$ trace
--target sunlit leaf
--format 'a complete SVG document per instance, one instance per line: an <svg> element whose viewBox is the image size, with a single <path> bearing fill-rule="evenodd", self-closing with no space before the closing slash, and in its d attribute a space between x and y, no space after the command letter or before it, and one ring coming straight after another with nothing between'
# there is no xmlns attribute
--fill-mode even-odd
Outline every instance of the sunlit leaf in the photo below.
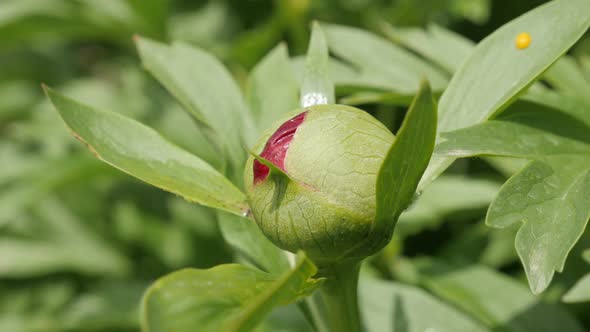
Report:
<svg viewBox="0 0 590 332"><path fill-rule="evenodd" d="M515 19L501 27L478 44L471 55L456 73L440 99L438 132L442 133L463 128L477 124L504 110L520 94L583 35L590 25L590 0L556 0L545 4ZM454 157L436 156L432 160L420 185L421 188L429 183L453 162ZM533 40L527 48L521 50L515 46L515 37L522 32L528 32Z"/></svg>
<svg viewBox="0 0 590 332"><path fill-rule="evenodd" d="M82 141L97 158L125 172L162 189L175 193L200 204L224 210L242 216L247 210L244 194L223 176L209 165L197 157L175 146L164 139L155 131L135 121L116 113L97 110L62 96L47 87L46 92L55 107L76 137Z"/></svg>
<svg viewBox="0 0 590 332"><path fill-rule="evenodd" d="M541 293L549 284L555 271L562 271L568 254L582 234L590 217L590 168L586 159L567 158L569 159L558 159L545 162L535 161L509 180L502 188L496 199L489 208L486 223L493 227L505 228L515 223L521 223L515 242L517 252L524 266L533 293Z"/></svg>
<svg viewBox="0 0 590 332"><path fill-rule="evenodd" d="M428 83L423 82L417 95L409 110L393 144L387 154L379 172L377 180L377 198L376 227L380 227L388 224L397 219L402 212L410 203L414 195L419 181L428 164L433 150L436 133L437 111Z"/></svg>
<svg viewBox="0 0 590 332"><path fill-rule="evenodd" d="M143 64L150 73L155 76L184 107L192 115L219 138L223 140L223 149L227 158L233 162L236 167L245 161L244 141L248 145L255 137L256 131L252 130L253 126L246 105L239 88L231 76L219 61L201 49L182 43L167 45L144 38L137 38L136 41Z"/></svg>
<svg viewBox="0 0 590 332"><path fill-rule="evenodd" d="M300 103L302 107L307 107L320 104L333 104L335 99L334 94L334 86L329 75L329 58L328 47L325 40L324 33L318 23L314 23L312 34L305 62L305 69L301 86Z"/></svg>
<svg viewBox="0 0 590 332"><path fill-rule="evenodd" d="M142 308L142 325L145 331L159 332L175 331L179 332L208 331L249 331L254 327L277 306L288 304L310 293L319 285L319 280L310 278L317 272L315 266L304 257L300 257L293 269L277 276L237 264L221 265L208 270L187 269L176 272L164 277L151 286L144 298Z"/></svg>

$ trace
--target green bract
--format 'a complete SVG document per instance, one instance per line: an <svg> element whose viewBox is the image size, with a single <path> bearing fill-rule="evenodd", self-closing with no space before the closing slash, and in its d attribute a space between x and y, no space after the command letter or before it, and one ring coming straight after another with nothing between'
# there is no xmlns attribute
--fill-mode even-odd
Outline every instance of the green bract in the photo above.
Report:
<svg viewBox="0 0 590 332"><path fill-rule="evenodd" d="M283 165L275 160L270 161L256 155L248 159L245 169L245 184L253 215L262 232L279 247L292 252L303 250L318 264L334 262L345 259L361 259L376 252L389 241L394 223L385 231L373 232L376 214L376 179L383 161L394 140L394 135L382 124L364 111L352 107L340 105L317 105L304 109L304 119L295 129L291 128L292 141L279 141L283 148L288 144ZM264 154L265 146L270 145L269 137L275 140L285 139L274 134L285 123L302 115L300 110L288 115L265 132L254 147L254 154ZM253 175L256 161L270 166L270 172L265 176Z"/></svg>

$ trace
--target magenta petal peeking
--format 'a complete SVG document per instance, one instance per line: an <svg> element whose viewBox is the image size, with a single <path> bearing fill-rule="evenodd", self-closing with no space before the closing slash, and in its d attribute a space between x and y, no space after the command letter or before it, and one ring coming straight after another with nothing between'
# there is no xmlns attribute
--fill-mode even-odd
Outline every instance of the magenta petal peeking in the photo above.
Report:
<svg viewBox="0 0 590 332"><path fill-rule="evenodd" d="M260 156L271 162L283 171L286 171L284 163L287 151L295 133L304 120L307 112L303 112L283 123L269 139L266 144ZM254 178L254 183L257 183L265 179L269 173L269 168L258 161L256 159L253 166Z"/></svg>

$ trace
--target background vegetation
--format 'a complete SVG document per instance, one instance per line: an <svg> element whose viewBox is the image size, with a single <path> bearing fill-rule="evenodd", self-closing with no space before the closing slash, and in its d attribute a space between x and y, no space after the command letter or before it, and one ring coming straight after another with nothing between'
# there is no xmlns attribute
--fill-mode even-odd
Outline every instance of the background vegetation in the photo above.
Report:
<svg viewBox="0 0 590 332"><path fill-rule="evenodd" d="M0 331L138 331L138 308L143 291L156 278L183 267L207 268L222 263L246 260L223 238L212 210L196 206L103 165L70 135L41 92L41 81L91 105L121 112L151 126L182 147L196 153L218 168L222 162L212 149L202 145L199 128L165 90L142 67L131 37L139 35L162 41L181 40L200 47L220 58L245 90L249 71L281 41L285 41L291 56L295 58L306 51L312 20L355 26L375 32L420 54L421 46L414 29L436 24L466 37L461 45L471 46L503 24L545 1L437 0L418 1L351 0L219 1L145 0L5 0L0 3ZM421 287L437 299L501 330L532 331L531 326L548 326L543 317L563 316L577 328L590 328L589 304L550 306L546 303L560 303L562 294L586 273L589 265L583 262L582 251L590 246L587 230L570 255L564 273L557 275L549 288L536 298L532 295L514 248L514 228L494 230L482 224L487 208L505 180L524 164L519 160L473 158L460 160L423 195L413 209L403 216L392 244L372 261L375 274ZM569 91L590 85L590 39L585 37L573 48L567 61L558 62L560 69L547 72L543 85ZM360 104L395 131L403 118L403 101L342 88L337 91L343 102ZM269 331L309 331L297 311L287 309L275 313L266 325ZM469 267L451 279L443 272L451 266ZM434 304L418 297L425 311ZM443 82L453 73L451 68L444 76ZM480 309L487 304L494 308Z"/></svg>

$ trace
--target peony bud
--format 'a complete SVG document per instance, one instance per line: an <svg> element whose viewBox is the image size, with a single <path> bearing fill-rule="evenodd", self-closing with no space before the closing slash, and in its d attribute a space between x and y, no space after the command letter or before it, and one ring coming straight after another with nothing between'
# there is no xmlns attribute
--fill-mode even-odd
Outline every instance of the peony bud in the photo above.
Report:
<svg viewBox="0 0 590 332"><path fill-rule="evenodd" d="M317 263L328 263L346 259L361 259L374 253L385 245L391 237L391 230L379 235L373 228L376 211L376 179L381 165L394 140L394 135L380 122L362 110L342 105L317 105L307 108L303 112L277 123L265 133L254 148L253 156L248 159L245 169L245 184L253 215L262 232L279 247L292 252L302 250Z"/></svg>

